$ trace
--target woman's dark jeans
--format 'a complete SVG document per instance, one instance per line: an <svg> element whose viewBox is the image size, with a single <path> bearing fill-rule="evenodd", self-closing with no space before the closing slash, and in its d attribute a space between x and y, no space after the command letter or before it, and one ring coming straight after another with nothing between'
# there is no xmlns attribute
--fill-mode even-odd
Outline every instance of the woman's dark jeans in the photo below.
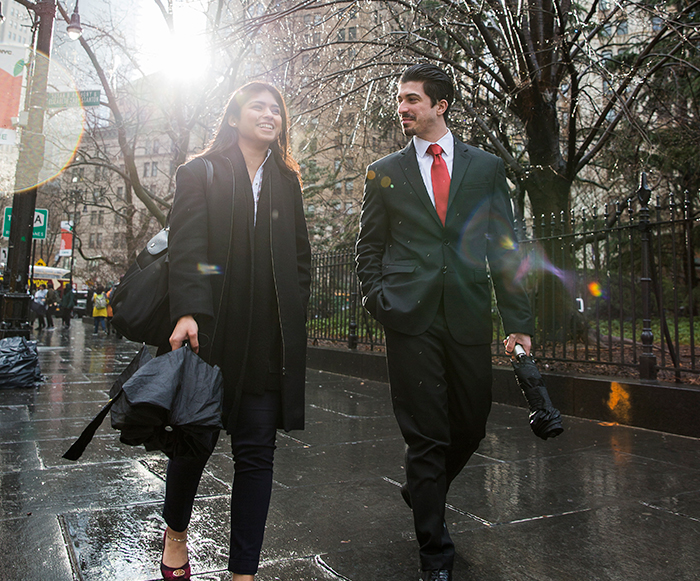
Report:
<svg viewBox="0 0 700 581"><path fill-rule="evenodd" d="M235 431L232 435L232 449L235 467L231 501L231 528L229 570L238 574L253 575L257 572L271 494L276 431L280 409L280 391L266 391L261 395L242 393ZM168 464L165 502L163 517L170 528L180 533L188 527L198 485L207 460L195 460L183 458L172 458Z"/></svg>

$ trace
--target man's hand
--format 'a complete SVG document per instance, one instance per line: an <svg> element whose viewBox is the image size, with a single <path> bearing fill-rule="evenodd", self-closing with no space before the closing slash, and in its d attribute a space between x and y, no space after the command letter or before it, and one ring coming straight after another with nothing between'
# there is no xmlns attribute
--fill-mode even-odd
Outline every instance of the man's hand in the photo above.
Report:
<svg viewBox="0 0 700 581"><path fill-rule="evenodd" d="M181 347L185 341L189 342L191 349L197 354L199 350L198 335L198 326L193 316L187 315L180 318L177 323L175 328L172 333L169 340L172 350L176 350Z"/></svg>
<svg viewBox="0 0 700 581"><path fill-rule="evenodd" d="M531 336L526 334L518 333L512 333L503 341L505 349L507 355L512 355L513 350L516 344L520 344L525 350L526 354L530 355L531 351Z"/></svg>

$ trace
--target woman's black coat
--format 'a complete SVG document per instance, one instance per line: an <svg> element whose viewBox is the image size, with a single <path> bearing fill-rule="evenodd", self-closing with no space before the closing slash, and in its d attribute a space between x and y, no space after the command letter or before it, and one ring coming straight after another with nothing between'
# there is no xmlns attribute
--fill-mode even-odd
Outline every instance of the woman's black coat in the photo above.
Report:
<svg viewBox="0 0 700 581"><path fill-rule="evenodd" d="M219 366L227 380L224 410L224 425L229 433L234 428L240 384L241 369L231 369L232 357L223 350L224 334L247 328L247 321L227 321L227 298L231 282L225 276L231 234L234 191L233 166L227 157L213 154L210 158L214 169L212 186L206 193L206 172L203 160L196 158L180 167L176 175L176 189L170 221L169 248L170 272L170 312L173 325L181 316L194 315L199 325L200 356L208 362ZM280 427L287 430L304 428L304 391L306 360L306 313L310 292L310 265L311 255L303 209L301 189L298 178L281 172L272 154L265 165L262 196L268 194L263 190L268 187L271 202L270 221L272 260L282 337L282 415Z"/></svg>

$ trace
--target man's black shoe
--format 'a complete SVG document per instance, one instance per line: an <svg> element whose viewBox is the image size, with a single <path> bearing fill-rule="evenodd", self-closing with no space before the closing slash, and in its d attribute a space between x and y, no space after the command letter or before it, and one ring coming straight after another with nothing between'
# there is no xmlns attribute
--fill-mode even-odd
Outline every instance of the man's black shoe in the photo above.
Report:
<svg viewBox="0 0 700 581"><path fill-rule="evenodd" d="M405 483L401 485L400 489L401 495L408 507L412 509L412 505L408 488L406 483Z"/></svg>
<svg viewBox="0 0 700 581"><path fill-rule="evenodd" d="M439 570L432 570L422 571L421 581L452 581L452 570L443 569Z"/></svg>

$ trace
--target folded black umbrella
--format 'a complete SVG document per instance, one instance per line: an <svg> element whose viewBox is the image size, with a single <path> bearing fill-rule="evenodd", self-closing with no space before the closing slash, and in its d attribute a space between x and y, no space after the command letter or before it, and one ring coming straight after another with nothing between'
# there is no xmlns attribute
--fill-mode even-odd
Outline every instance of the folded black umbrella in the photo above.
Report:
<svg viewBox="0 0 700 581"><path fill-rule="evenodd" d="M215 434L223 427L221 416L223 393L223 379L219 368L210 366L188 348L182 348L152 359L145 345L139 353L119 377L110 390L110 400L86 428L74 445L63 456L68 459L77 460L110 410L112 427L121 431L120 440L127 445L144 445L147 450L162 450L167 456L206 457L211 453L216 442Z"/></svg>
<svg viewBox="0 0 700 581"><path fill-rule="evenodd" d="M222 420L223 378L218 367L210 366L189 348L181 348L155 358L139 369L123 386L124 398L115 401L112 411L112 427L121 431L120 441L129 445L144 445L147 450L161 450L168 456L206 457L211 453L215 444L214 434L223 428Z"/></svg>
<svg viewBox="0 0 700 581"><path fill-rule="evenodd" d="M521 389L528 403L529 409L529 420L532 431L539 437L546 440L551 437L555 437L562 433L563 429L560 412L552 405L543 379L532 356L527 355L521 345L515 345L515 358L511 359L515 374L516 381Z"/></svg>

